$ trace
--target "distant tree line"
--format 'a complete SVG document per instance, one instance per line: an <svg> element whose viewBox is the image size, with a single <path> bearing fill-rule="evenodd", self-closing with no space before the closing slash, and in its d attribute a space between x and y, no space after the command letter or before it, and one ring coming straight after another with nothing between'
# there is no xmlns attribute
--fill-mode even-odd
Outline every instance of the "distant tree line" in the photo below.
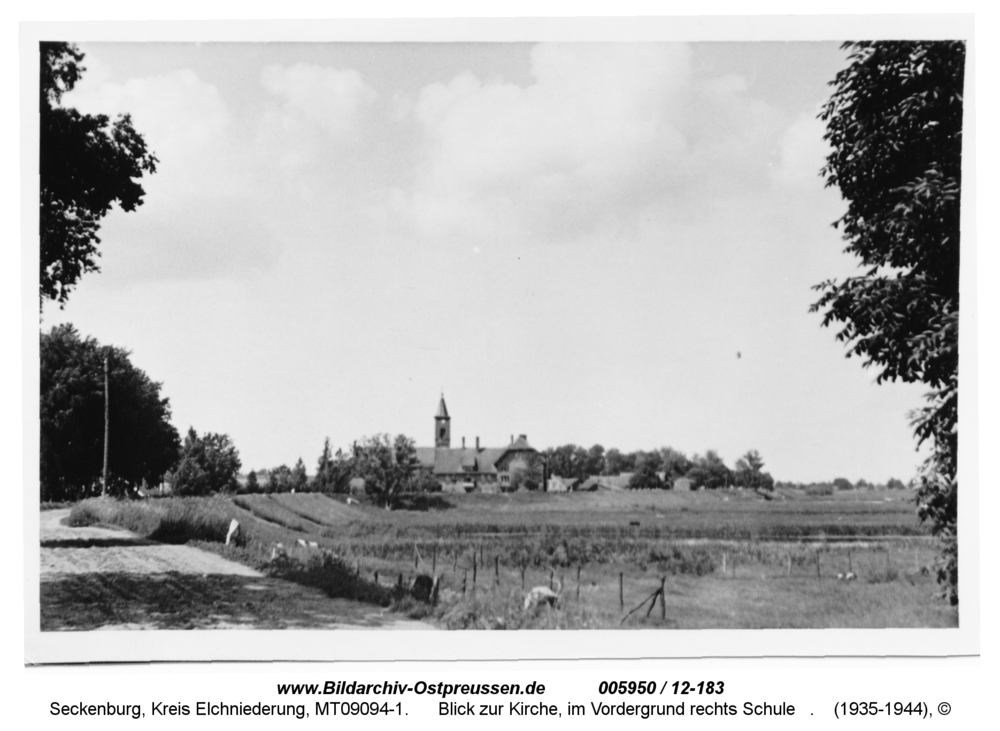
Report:
<svg viewBox="0 0 1000 731"><path fill-rule="evenodd" d="M688 478L696 488L714 489L728 487L740 487L758 490L773 490L774 481L770 474L763 470L764 463L757 450L751 450L738 459L733 469L729 468L715 450L707 450L704 455L695 454L690 457L670 446L655 450L624 453L615 448L606 450L599 444L588 449L572 444L546 449L543 453L548 465L549 474L585 480L591 477L631 474L629 487L635 489L671 489L678 478Z"/></svg>
<svg viewBox="0 0 1000 731"><path fill-rule="evenodd" d="M872 483L862 478L855 483L851 483L847 478L839 477L831 481L806 483L798 482L777 482L775 486L780 489L798 489L813 495L830 495L838 491L851 490L903 490L907 487L904 482L896 478L890 478L886 483Z"/></svg>
<svg viewBox="0 0 1000 731"><path fill-rule="evenodd" d="M301 457L291 470L285 464L272 469L262 469L249 472L239 491L248 493L299 492L322 492L342 495L352 491L352 482L385 506L389 506L397 496L406 493L420 493L441 491L440 483L427 471L421 468L417 459L414 440L404 435L377 434L357 441L347 450L339 449L334 453L327 437L317 462L316 473L311 477L307 476L305 465Z"/></svg>

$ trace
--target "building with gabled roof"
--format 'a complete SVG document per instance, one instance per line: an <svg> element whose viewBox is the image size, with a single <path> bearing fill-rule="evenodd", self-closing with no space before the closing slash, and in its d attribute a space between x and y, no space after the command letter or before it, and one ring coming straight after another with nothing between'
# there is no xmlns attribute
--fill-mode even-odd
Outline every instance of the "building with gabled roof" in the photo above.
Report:
<svg viewBox="0 0 1000 731"><path fill-rule="evenodd" d="M442 393L435 417L435 447L416 447L416 455L422 469L429 471L442 485L442 490L454 492L469 492L474 491L489 492L506 491L517 488L518 474L522 471L530 475L539 474L538 480L526 478L525 482L537 482L537 489L545 489L546 480L545 463L540 453L528 444L526 435L522 434L515 440L512 434L510 443L503 447L481 447L478 436L475 440L475 445L467 447L463 436L460 447L451 447L451 419Z"/></svg>

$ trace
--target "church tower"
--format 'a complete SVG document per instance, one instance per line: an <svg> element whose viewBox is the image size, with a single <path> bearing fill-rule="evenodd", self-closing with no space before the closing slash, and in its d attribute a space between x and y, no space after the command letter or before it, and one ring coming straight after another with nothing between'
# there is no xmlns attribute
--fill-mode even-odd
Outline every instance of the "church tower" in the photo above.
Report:
<svg viewBox="0 0 1000 731"><path fill-rule="evenodd" d="M450 448L450 420L444 398L442 393L437 413L435 417L435 448Z"/></svg>

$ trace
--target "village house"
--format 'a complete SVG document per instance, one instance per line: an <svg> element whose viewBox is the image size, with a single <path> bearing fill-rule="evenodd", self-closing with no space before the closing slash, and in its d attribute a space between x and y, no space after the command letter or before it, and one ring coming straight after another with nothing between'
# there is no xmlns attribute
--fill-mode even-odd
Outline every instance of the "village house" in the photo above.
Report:
<svg viewBox="0 0 1000 731"><path fill-rule="evenodd" d="M463 436L460 447L452 447L450 417L442 394L435 418L434 447L417 447L416 452L420 466L440 482L444 492L502 492L517 489L545 489L547 475L545 462L539 452L528 444L526 435L520 434L516 440L512 434L510 443L503 447L482 447L478 435L473 446L467 446Z"/></svg>

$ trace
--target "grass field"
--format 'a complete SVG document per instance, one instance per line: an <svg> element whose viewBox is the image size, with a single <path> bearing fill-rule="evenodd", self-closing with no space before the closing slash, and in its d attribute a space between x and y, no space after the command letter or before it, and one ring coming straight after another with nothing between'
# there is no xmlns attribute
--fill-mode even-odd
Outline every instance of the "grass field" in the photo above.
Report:
<svg viewBox="0 0 1000 731"><path fill-rule="evenodd" d="M350 597L393 607L414 617L427 617L450 628L601 627L747 628L753 627L956 627L958 613L935 598L935 584L922 568L932 561L936 545L917 521L911 496L903 491L842 493L818 498L787 490L769 500L737 490L685 493L653 491L563 494L429 495L404 499L401 509L388 511L371 504L347 505L342 497L315 493L151 500L136 504L89 500L74 508L72 518L83 522L117 524L161 540L188 541L283 578L321 588L331 596ZM402 588L419 572L441 576L441 602L434 608L404 598ZM524 611L524 591L536 585L562 586L558 608ZM240 545L224 546L225 528L233 517L244 527ZM661 586L665 602L622 617ZM287 560L270 561L274 543L289 547ZM857 581L837 580L851 570ZM299 547L300 540L319 548Z"/></svg>

